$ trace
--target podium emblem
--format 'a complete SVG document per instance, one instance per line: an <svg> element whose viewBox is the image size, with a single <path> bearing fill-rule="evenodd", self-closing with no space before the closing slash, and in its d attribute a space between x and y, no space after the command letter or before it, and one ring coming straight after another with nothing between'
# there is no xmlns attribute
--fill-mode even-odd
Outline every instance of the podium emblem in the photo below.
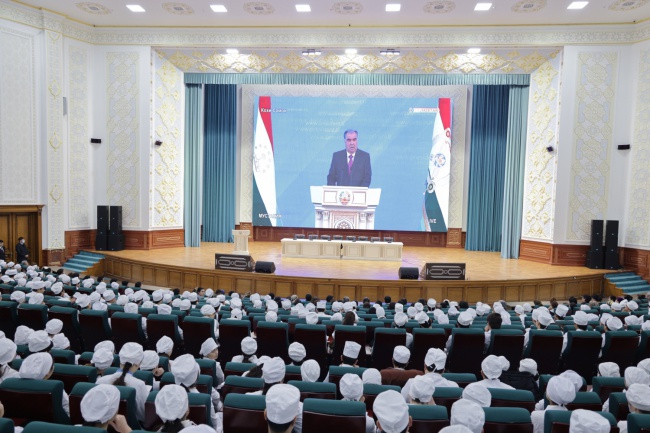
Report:
<svg viewBox="0 0 650 433"><path fill-rule="evenodd" d="M340 193L338 195L338 199L339 203L343 205L347 205L350 201L351 199L351 195L349 191L343 190L345 191L340 191Z"/></svg>

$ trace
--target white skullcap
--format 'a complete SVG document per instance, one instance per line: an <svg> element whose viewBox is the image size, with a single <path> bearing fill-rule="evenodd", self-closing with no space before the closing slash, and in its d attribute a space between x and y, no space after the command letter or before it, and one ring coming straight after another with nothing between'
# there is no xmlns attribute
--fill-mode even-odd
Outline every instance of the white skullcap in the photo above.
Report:
<svg viewBox="0 0 650 433"><path fill-rule="evenodd" d="M631 315L625 317L625 323L627 326L634 325L638 325L642 323L643 322L643 318L642 317L638 317Z"/></svg>
<svg viewBox="0 0 650 433"><path fill-rule="evenodd" d="M323 300L321 300L317 302L316 308L320 310L320 309L324 310L326 309L327 301Z"/></svg>
<svg viewBox="0 0 650 433"><path fill-rule="evenodd" d="M353 302L346 302L343 304L343 308L344 312L348 312L353 311L356 306L357 305Z"/></svg>
<svg viewBox="0 0 650 433"><path fill-rule="evenodd" d="M624 373L625 382L625 386L628 388L635 383L650 385L650 375L644 370L638 367L630 366L632 367L627 367Z"/></svg>
<svg viewBox="0 0 650 433"><path fill-rule="evenodd" d="M400 303L396 303L394 307L394 311L397 313L398 312L403 312L404 308L404 305Z"/></svg>
<svg viewBox="0 0 650 433"><path fill-rule="evenodd" d="M267 311L272 311L277 313L278 309L278 303L273 300L268 300L266 303L266 307Z"/></svg>
<svg viewBox="0 0 650 433"><path fill-rule="evenodd" d="M8 364L10 362L16 357L17 347L14 342L7 338L2 338L0 341L0 365Z"/></svg>
<svg viewBox="0 0 650 433"><path fill-rule="evenodd" d="M389 390L381 393L377 396L373 404L373 411L381 426L381 431L387 433L401 433L406 429L409 423L409 416L408 407L403 397L397 391Z"/></svg>
<svg viewBox="0 0 650 433"><path fill-rule="evenodd" d="M542 325L547 327L548 326L553 323L554 323L554 321L550 315L550 314L546 312L547 313L540 313L538 316L538 320Z"/></svg>
<svg viewBox="0 0 650 433"><path fill-rule="evenodd" d="M200 349L200 355L204 356L204 357L208 355L213 351L219 347L215 340L214 339L210 337L203 342Z"/></svg>
<svg viewBox="0 0 650 433"><path fill-rule="evenodd" d="M71 278L67 275L63 274L59 276L59 279L62 283L66 284L70 283Z"/></svg>
<svg viewBox="0 0 650 433"><path fill-rule="evenodd" d="M359 353L361 349L361 345L353 341L348 340L345 343L343 351L343 356L353 359L357 359L359 355Z"/></svg>
<svg viewBox="0 0 650 433"><path fill-rule="evenodd" d="M61 282L57 282L51 285L50 289L55 295L59 295L63 289L63 285Z"/></svg>
<svg viewBox="0 0 650 433"><path fill-rule="evenodd" d="M290 344L288 350L289 357L295 362L301 362L305 358L306 354L306 349L301 343L295 342Z"/></svg>
<svg viewBox="0 0 650 433"><path fill-rule="evenodd" d="M300 369L301 373L302 380L306 382L317 382L320 375L320 366L317 361L313 360L307 360L302 364Z"/></svg>
<svg viewBox="0 0 650 433"><path fill-rule="evenodd" d="M243 304L240 298L232 298L230 302L231 308L237 308L241 309L241 308Z"/></svg>
<svg viewBox="0 0 650 433"><path fill-rule="evenodd" d="M187 299L183 299L180 304L180 306L179 306L181 311L186 311L191 309L191 302Z"/></svg>
<svg viewBox="0 0 650 433"><path fill-rule="evenodd" d="M262 376L265 383L270 384L282 382L284 378L286 372L286 368L283 360L279 357L274 357L268 361L263 364L262 371Z"/></svg>
<svg viewBox="0 0 650 433"><path fill-rule="evenodd" d="M559 376L567 378L573 383L576 393L579 392L582 387L584 383L583 379L579 374L572 370L567 370L562 373Z"/></svg>
<svg viewBox="0 0 650 433"><path fill-rule="evenodd" d="M588 311L592 309L587 305L588 304L584 304L580 306L580 311Z"/></svg>
<svg viewBox="0 0 650 433"><path fill-rule="evenodd" d="M44 282L40 281L34 281L32 286L33 290L40 290L44 288L45 286Z"/></svg>
<svg viewBox="0 0 650 433"><path fill-rule="evenodd" d="M140 366L140 370L149 371L155 369L159 364L160 360L158 355L155 351L151 350L145 350L142 362Z"/></svg>
<svg viewBox="0 0 650 433"><path fill-rule="evenodd" d="M183 419L189 408L188 393L183 387L177 385L168 385L159 390L155 398L155 405L156 413L164 423L165 422Z"/></svg>
<svg viewBox="0 0 650 433"><path fill-rule="evenodd" d="M51 341L46 331L40 330L34 332L29 336L27 341L28 347L30 352L34 353L39 352L46 349L50 347Z"/></svg>
<svg viewBox="0 0 650 433"><path fill-rule="evenodd" d="M450 307L447 312L447 315L450 316L456 316L460 314L459 310L454 306L450 306Z"/></svg>
<svg viewBox="0 0 650 433"><path fill-rule="evenodd" d="M240 295L238 293L234 292L231 296L231 300L238 299L240 299Z"/></svg>
<svg viewBox="0 0 650 433"><path fill-rule="evenodd" d="M425 312L421 311L423 312L418 312L415 317L415 318L419 324L423 324L428 322L430 319L428 315Z"/></svg>
<svg viewBox="0 0 650 433"><path fill-rule="evenodd" d="M100 342L95 345L94 350L95 352L103 348L109 350L113 355L115 352L115 346L112 340L105 340Z"/></svg>
<svg viewBox="0 0 650 433"><path fill-rule="evenodd" d="M355 401L359 401L363 394L363 384L362 380L358 375L350 373L344 374L339 383L340 392L344 400Z"/></svg>
<svg viewBox="0 0 650 433"><path fill-rule="evenodd" d="M165 335L159 339L156 343L156 351L159 353L171 353L173 350L174 345L174 341L169 337Z"/></svg>
<svg viewBox="0 0 650 433"><path fill-rule="evenodd" d="M342 322L343 318L341 314L339 313L335 313L331 316L330 321L337 321Z"/></svg>
<svg viewBox="0 0 650 433"><path fill-rule="evenodd" d="M286 310L292 309L291 308L291 301L288 299L283 299L281 303L282 308Z"/></svg>
<svg viewBox="0 0 650 433"><path fill-rule="evenodd" d="M606 362L598 364L598 371L602 377L620 377L620 371L619 367L616 363L610 362Z"/></svg>
<svg viewBox="0 0 650 433"><path fill-rule="evenodd" d="M432 400L435 389L435 382L430 377L425 375L413 377L409 393L409 397L412 399L415 399L422 403L427 403Z"/></svg>
<svg viewBox="0 0 650 433"><path fill-rule="evenodd" d="M189 354L178 356L171 364L171 371L174 376L175 383L178 385L183 385L186 387L190 387L195 384L200 373L200 368L193 355Z"/></svg>
<svg viewBox="0 0 650 433"><path fill-rule="evenodd" d="M332 311L337 312L338 312L342 309L343 305L341 302L336 301L332 303L331 307Z"/></svg>
<svg viewBox="0 0 650 433"><path fill-rule="evenodd" d="M17 272L15 269L10 269L5 272L5 275L14 276L18 273Z"/></svg>
<svg viewBox="0 0 650 433"><path fill-rule="evenodd" d="M117 297L116 303L117 305L124 306L128 303L128 297L125 295L121 295Z"/></svg>
<svg viewBox="0 0 650 433"><path fill-rule="evenodd" d="M80 281L81 280L77 277L75 277L71 279L71 284L74 285L78 285Z"/></svg>
<svg viewBox="0 0 650 433"><path fill-rule="evenodd" d="M462 425L457 425L453 426L449 426L442 428L444 429L439 430L439 433L472 433L472 431L468 428Z"/></svg>
<svg viewBox="0 0 650 433"><path fill-rule="evenodd" d="M603 313L600 318L600 322L602 325L606 325L607 320L608 320L613 317L611 314L607 313Z"/></svg>
<svg viewBox="0 0 650 433"><path fill-rule="evenodd" d="M16 328L16 330L14 340L14 341L17 345L21 345L28 344L28 341L29 337L34 331L26 326L22 325L21 325Z"/></svg>
<svg viewBox="0 0 650 433"><path fill-rule="evenodd" d="M211 305L207 304L203 306L202 306L200 310L200 311L203 316L207 316L212 315L216 313L216 310Z"/></svg>
<svg viewBox="0 0 650 433"><path fill-rule="evenodd" d="M405 346L403 346L399 345L401 346L396 346L393 351L393 359L397 362L401 364L407 364L410 358L410 350Z"/></svg>
<svg viewBox="0 0 650 433"><path fill-rule="evenodd" d="M95 290L99 295L103 295L106 291L106 283L102 282L96 286Z"/></svg>
<svg viewBox="0 0 650 433"><path fill-rule="evenodd" d="M397 327L402 327L406 324L408 320L408 316L401 312L399 312L394 315L394 321Z"/></svg>
<svg viewBox="0 0 650 433"><path fill-rule="evenodd" d="M538 366L535 360L534 360L530 358L525 358L520 361L519 371L522 372L527 372L535 376L538 374Z"/></svg>
<svg viewBox="0 0 650 433"><path fill-rule="evenodd" d="M268 322L277 322L277 313L273 311L268 311L265 315L265 321Z"/></svg>
<svg viewBox="0 0 650 433"><path fill-rule="evenodd" d="M584 326L588 325L589 318L587 314L583 311L579 311L574 314L574 322L575 324L580 326Z"/></svg>
<svg viewBox="0 0 650 433"><path fill-rule="evenodd" d="M107 309L107 305L104 303L100 302L96 302L92 304L92 309L96 311L106 311Z"/></svg>
<svg viewBox="0 0 650 433"><path fill-rule="evenodd" d="M407 308L407 313L406 313L409 318L414 318L417 313L417 310L412 306L411 306Z"/></svg>
<svg viewBox="0 0 650 433"><path fill-rule="evenodd" d="M519 315L523 314L524 312L524 310L522 306L520 305L516 305L514 309L515 313ZM559 311L559 306L558 309Z"/></svg>
<svg viewBox="0 0 650 433"><path fill-rule="evenodd" d="M463 425L465 426L474 433L480 433L482 432L485 420L485 414L481 406L470 400L464 398L457 401L453 404L451 409L450 424L453 425Z"/></svg>
<svg viewBox="0 0 650 433"><path fill-rule="evenodd" d="M28 356L22 363L19 370L20 377L24 379L36 379L40 380L45 378L52 368L53 364L53 357L48 353L35 353Z"/></svg>
<svg viewBox="0 0 650 433"><path fill-rule="evenodd" d="M190 292L187 298L188 300L189 298L190 302L197 302L198 300L198 294L194 292Z"/></svg>
<svg viewBox="0 0 650 433"><path fill-rule="evenodd" d="M466 311L465 311L459 314L457 321L460 325L464 326L468 326L472 324L473 319L471 315L471 314Z"/></svg>
<svg viewBox="0 0 650 433"><path fill-rule="evenodd" d="M161 304L157 306L157 312L158 314L167 315L171 315L172 313L172 307L166 304Z"/></svg>
<svg viewBox="0 0 650 433"><path fill-rule="evenodd" d="M435 308L436 306L436 300L433 298L429 298L427 301L427 306L430 308Z"/></svg>
<svg viewBox="0 0 650 433"><path fill-rule="evenodd" d="M313 325L318 323L318 315L314 312L308 312L306 316L306 323L309 324Z"/></svg>
<svg viewBox="0 0 650 433"><path fill-rule="evenodd" d="M257 344L256 340L251 337L245 337L241 342L241 349L242 353L249 356L255 354L257 350Z"/></svg>
<svg viewBox="0 0 650 433"><path fill-rule="evenodd" d="M510 363L508 359L504 356L500 356L498 357L501 364L502 368L503 371L507 371L510 367Z"/></svg>
<svg viewBox="0 0 650 433"><path fill-rule="evenodd" d="M92 278L88 278L84 280L83 279L82 286L85 288L90 288L92 285L94 281L93 282Z"/></svg>
<svg viewBox="0 0 650 433"><path fill-rule="evenodd" d="M437 317L437 322L440 324L449 324L449 317L443 314L442 314ZM440 310L435 310L438 311Z"/></svg>
<svg viewBox="0 0 650 433"><path fill-rule="evenodd" d="M24 301L26 296L25 293L19 290L16 290L12 292L10 296L10 300L20 303L23 303Z"/></svg>
<svg viewBox="0 0 650 433"><path fill-rule="evenodd" d="M423 311L424 307L422 303L418 302L414 304L414 306L417 312L419 312Z"/></svg>
<svg viewBox="0 0 650 433"><path fill-rule="evenodd" d="M139 365L142 361L144 354L143 348L140 344L132 342L128 342L124 344L119 352L120 363L123 364L129 363L133 365Z"/></svg>
<svg viewBox="0 0 650 433"><path fill-rule="evenodd" d="M68 338L63 334L57 334L52 338L53 348L53 349L64 350L64 349L68 349L70 346L70 342Z"/></svg>
<svg viewBox="0 0 650 433"><path fill-rule="evenodd" d="M382 306L378 305L376 305L375 308L375 313L378 319L379 318L385 318L386 316L385 310Z"/></svg>
<svg viewBox="0 0 650 433"><path fill-rule="evenodd" d="M611 311L611 307L609 305L605 304L601 304L599 307L601 311Z"/></svg>
<svg viewBox="0 0 650 433"><path fill-rule="evenodd" d="M174 298L172 302L172 307L176 308L180 308L181 304L182 304L182 300L179 298Z"/></svg>
<svg viewBox="0 0 650 433"><path fill-rule="evenodd" d="M256 308L262 308L263 303L262 302L262 301L258 299L253 301L253 307Z"/></svg>
<svg viewBox="0 0 650 433"><path fill-rule="evenodd" d="M626 396L628 403L638 410L645 411L650 411L650 386L643 384L637 384L633 384L627 389Z"/></svg>
<svg viewBox="0 0 650 433"><path fill-rule="evenodd" d="M629 301L627 304L627 308L633 311L637 310L639 307L637 302L635 301Z"/></svg>
<svg viewBox="0 0 650 433"><path fill-rule="evenodd" d="M548 382L546 390L546 394L549 400L561 406L572 403L576 396L576 390L573 383L567 377L559 376L554 376Z"/></svg>
<svg viewBox="0 0 650 433"><path fill-rule="evenodd" d="M94 423L98 422L104 424L111 420L118 413L120 398L120 392L115 386L106 384L99 384L90 389L84 396L80 404L81 414L85 421L89 423Z"/></svg>
<svg viewBox="0 0 650 433"><path fill-rule="evenodd" d="M138 308L137 304L133 303L129 302L131 303L127 303L124 307L124 312L132 314L138 314Z"/></svg>
<svg viewBox="0 0 650 433"><path fill-rule="evenodd" d="M487 315L491 311L491 307L486 304L482 304L482 305L476 307L477 314L483 316Z"/></svg>
<svg viewBox="0 0 650 433"><path fill-rule="evenodd" d="M104 292L102 296L104 300L108 302L111 301L116 297L114 292L111 290L107 290L109 291Z"/></svg>
<svg viewBox="0 0 650 433"><path fill-rule="evenodd" d="M444 369L446 364L447 356L441 349L435 348L430 348L427 353L425 357L425 363L428 367L435 366L435 370L440 370Z"/></svg>
<svg viewBox="0 0 650 433"><path fill-rule="evenodd" d="M278 384L271 387L268 391L266 397L266 416L268 420L276 424L287 424L293 421L300 413L300 392L295 386L283 384Z"/></svg>
<svg viewBox="0 0 650 433"><path fill-rule="evenodd" d="M105 348L101 348L94 352L92 357L91 362L97 369L103 370L110 367L113 363L114 359L113 352Z"/></svg>
<svg viewBox="0 0 650 433"><path fill-rule="evenodd" d="M213 289L209 288L205 290L205 297L210 298L214 295L214 293Z"/></svg>
<svg viewBox="0 0 650 433"><path fill-rule="evenodd" d="M36 304L42 304L44 300L44 295L40 293L31 293L31 295L29 298L29 304L35 305Z"/></svg>
<svg viewBox="0 0 650 433"><path fill-rule="evenodd" d="M645 371L646 373L650 375L650 358L646 358L638 363L637 366L639 368Z"/></svg>
<svg viewBox="0 0 650 433"><path fill-rule="evenodd" d="M216 430L212 427L205 424L201 424L199 425L192 425L184 428L178 433L212 433Z"/></svg>
<svg viewBox="0 0 650 433"><path fill-rule="evenodd" d="M119 284L117 282L113 281L110 285L112 289L119 289Z"/></svg>
<svg viewBox="0 0 650 433"><path fill-rule="evenodd" d="M611 309L614 311L621 311L622 309L622 305L620 303L616 302L615 302L611 304Z"/></svg>
<svg viewBox="0 0 650 433"><path fill-rule="evenodd" d="M299 316L300 314L300 309L296 306L292 306L290 312L291 316Z"/></svg>
<svg viewBox="0 0 650 433"><path fill-rule="evenodd" d="M606 323L608 330L616 331L622 329L623 325L622 321L617 317L613 317L609 319L608 319Z"/></svg>
<svg viewBox="0 0 650 433"><path fill-rule="evenodd" d="M378 370L374 368L368 368L363 372L362 376L362 380L364 384L372 384L381 385L382 383L381 375L379 371L380 370Z"/></svg>
<svg viewBox="0 0 650 433"><path fill-rule="evenodd" d="M501 360L497 356L493 355L489 355L483 360L481 364L481 368L483 372L488 379L498 379L501 375L503 370Z"/></svg>
<svg viewBox="0 0 650 433"><path fill-rule="evenodd" d="M511 317L509 313L504 310L500 312L500 314L502 318L502 324L505 325L511 325Z"/></svg>
<svg viewBox="0 0 650 433"><path fill-rule="evenodd" d="M241 320L243 316L243 311L238 308L236 308L231 310L231 314L230 318L233 319L237 320Z"/></svg>
<svg viewBox="0 0 650 433"><path fill-rule="evenodd" d="M220 294L216 296L216 298L220 303L224 303L226 299L225 295L224 294Z"/></svg>
<svg viewBox="0 0 650 433"><path fill-rule="evenodd" d="M491 394L487 387L481 383L476 382L468 384L463 390L462 393L462 398L476 403L481 407L491 407Z"/></svg>
<svg viewBox="0 0 650 433"><path fill-rule="evenodd" d="M609 421L601 415L593 411L581 409L576 409L571 413L570 422L570 426L569 433L609 433L611 428Z"/></svg>

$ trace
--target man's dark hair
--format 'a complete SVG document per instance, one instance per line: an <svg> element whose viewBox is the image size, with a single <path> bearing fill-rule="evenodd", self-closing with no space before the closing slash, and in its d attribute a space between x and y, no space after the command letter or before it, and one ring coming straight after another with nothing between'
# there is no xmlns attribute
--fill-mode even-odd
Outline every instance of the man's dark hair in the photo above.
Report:
<svg viewBox="0 0 650 433"><path fill-rule="evenodd" d="M384 297L384 301L386 304L390 304L392 300L391 296L386 296Z"/></svg>
<svg viewBox="0 0 650 433"><path fill-rule="evenodd" d="M534 305L538 307L541 307L542 306L542 302L539 300L534 300Z"/></svg>
<svg viewBox="0 0 650 433"><path fill-rule="evenodd" d="M307 302L311 302L312 298L312 295L310 294L306 294L305 299Z"/></svg>
<svg viewBox="0 0 650 433"><path fill-rule="evenodd" d="M334 297L332 296L334 295L328 295L326 298L326 302L329 303L331 303Z"/></svg>
<svg viewBox="0 0 650 433"><path fill-rule="evenodd" d="M138 281L138 282L135 283L135 287L140 288L142 284L142 283Z"/></svg>
<svg viewBox="0 0 650 433"><path fill-rule="evenodd" d="M503 320L501 315L497 313L492 313L488 315L487 320L488 324L489 324L491 329L500 329L502 325Z"/></svg>
<svg viewBox="0 0 650 433"><path fill-rule="evenodd" d="M584 296L583 294L584 303L588 303L587 304L591 301L592 297L591 295L585 294Z"/></svg>
<svg viewBox="0 0 650 433"><path fill-rule="evenodd" d="M344 355L341 355L342 363L349 365L354 365L357 361L358 358L351 358Z"/></svg>
<svg viewBox="0 0 650 433"><path fill-rule="evenodd" d="M355 322L356 316L354 312L348 311L350 312L345 313L345 315L342 322L342 325L348 325L353 326Z"/></svg>
<svg viewBox="0 0 650 433"><path fill-rule="evenodd" d="M347 139L346 135L349 133L353 133L357 134L358 137L358 133L357 131L352 129L349 129L347 130L343 133L343 138L346 139Z"/></svg>
<svg viewBox="0 0 650 433"><path fill-rule="evenodd" d="M445 300L444 301L440 303L442 309L443 308L449 308L449 301Z"/></svg>
<svg viewBox="0 0 650 433"><path fill-rule="evenodd" d="M552 308L557 310L558 304L557 300L553 299L550 303Z"/></svg>
<svg viewBox="0 0 650 433"><path fill-rule="evenodd" d="M176 288L172 291L176 297L177 296L180 294L180 289Z"/></svg>
<svg viewBox="0 0 650 433"><path fill-rule="evenodd" d="M632 301L633 300L633 296L632 296L628 294L623 297L628 301Z"/></svg>
<svg viewBox="0 0 650 433"><path fill-rule="evenodd" d="M406 366L408 365L408 361L407 363L400 363L396 361L393 358L393 362L396 368L406 369Z"/></svg>
<svg viewBox="0 0 650 433"><path fill-rule="evenodd" d="M570 297L569 298L569 303L575 305L577 304L577 298L572 296Z"/></svg>
<svg viewBox="0 0 650 433"><path fill-rule="evenodd" d="M395 303L391 302L388 305L388 309L390 310L394 310L395 308Z"/></svg>
<svg viewBox="0 0 650 433"><path fill-rule="evenodd" d="M282 433L286 431L290 426L293 421L293 420L287 423L283 424L277 424L267 420L269 428L272 433Z"/></svg>
<svg viewBox="0 0 650 433"><path fill-rule="evenodd" d="M602 298L600 295L596 294L593 294L595 295L592 295L592 299L597 302L599 302L603 299Z"/></svg>
<svg viewBox="0 0 650 433"><path fill-rule="evenodd" d="M374 306L369 308L367 314L376 314L376 309Z"/></svg>

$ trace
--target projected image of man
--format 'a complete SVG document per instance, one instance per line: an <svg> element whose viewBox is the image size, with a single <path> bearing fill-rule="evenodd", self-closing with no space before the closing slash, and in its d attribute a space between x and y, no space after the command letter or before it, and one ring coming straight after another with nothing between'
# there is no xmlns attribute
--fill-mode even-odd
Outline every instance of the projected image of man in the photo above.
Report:
<svg viewBox="0 0 650 433"><path fill-rule="evenodd" d="M358 132L355 130L346 130L343 135L344 137L345 149L333 153L330 169L327 178L327 185L334 186L369 187L371 182L371 165L369 153L358 149Z"/></svg>

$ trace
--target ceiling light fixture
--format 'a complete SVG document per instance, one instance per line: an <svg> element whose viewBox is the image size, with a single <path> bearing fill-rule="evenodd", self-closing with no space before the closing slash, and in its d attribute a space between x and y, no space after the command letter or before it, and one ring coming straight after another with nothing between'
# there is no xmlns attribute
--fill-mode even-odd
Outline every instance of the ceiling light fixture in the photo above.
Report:
<svg viewBox="0 0 650 433"><path fill-rule="evenodd" d="M232 55L236 54L240 54L239 53L238 49L226 49L226 53L228 54L232 54Z"/></svg>
<svg viewBox="0 0 650 433"><path fill-rule="evenodd" d="M474 9L476 11L487 11L491 9L492 7L492 3L477 3Z"/></svg>
<svg viewBox="0 0 650 433"><path fill-rule="evenodd" d="M311 10L310 5L306 4L299 4L295 5L295 7L298 12L311 12Z"/></svg>
<svg viewBox="0 0 650 433"><path fill-rule="evenodd" d="M349 55L353 55L357 54L357 49L351 48L349 48L345 50L345 54Z"/></svg>
<svg viewBox="0 0 650 433"><path fill-rule="evenodd" d="M479 48L469 48L467 51L468 54L479 54L481 51L481 49Z"/></svg>
<svg viewBox="0 0 650 433"><path fill-rule="evenodd" d="M302 55L305 56L317 56L321 55L321 51L320 50L312 49L306 49L302 51Z"/></svg>
<svg viewBox="0 0 650 433"><path fill-rule="evenodd" d="M391 49L381 50L380 53L381 55L390 57L394 56L398 56L400 55L400 51L395 49L389 48Z"/></svg>
<svg viewBox="0 0 650 433"><path fill-rule="evenodd" d="M573 1L567 8L567 9L572 10L582 9L590 2L586 1Z"/></svg>
<svg viewBox="0 0 650 433"><path fill-rule="evenodd" d="M385 11L388 12L399 12L401 9L401 4L386 4Z"/></svg>
<svg viewBox="0 0 650 433"><path fill-rule="evenodd" d="M145 10L142 6L138 5L127 5L127 7L130 11L135 12L145 12Z"/></svg>
<svg viewBox="0 0 650 433"><path fill-rule="evenodd" d="M213 11L213 12L220 13L224 13L228 11L224 5L210 5L210 6Z"/></svg>

